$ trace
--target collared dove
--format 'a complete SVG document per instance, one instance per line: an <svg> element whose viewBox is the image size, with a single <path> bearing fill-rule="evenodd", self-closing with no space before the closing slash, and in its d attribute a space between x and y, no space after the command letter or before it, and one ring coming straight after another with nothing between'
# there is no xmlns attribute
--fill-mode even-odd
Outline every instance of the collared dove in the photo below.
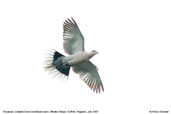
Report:
<svg viewBox="0 0 171 114"><path fill-rule="evenodd" d="M52 53L52 61L44 67L49 71L54 70L59 73L64 75L65 76L69 76L70 67L72 67L74 72L79 74L80 77L94 92L99 93L102 91L100 90L104 91L104 88L98 72L96 71L98 70L96 66L88 60L98 53L97 51L93 50L89 52L86 52L84 49L84 38L77 24L73 18L71 16L71 19L66 19L63 25L63 41L64 39L63 47L68 56L65 56L56 51Z"/></svg>

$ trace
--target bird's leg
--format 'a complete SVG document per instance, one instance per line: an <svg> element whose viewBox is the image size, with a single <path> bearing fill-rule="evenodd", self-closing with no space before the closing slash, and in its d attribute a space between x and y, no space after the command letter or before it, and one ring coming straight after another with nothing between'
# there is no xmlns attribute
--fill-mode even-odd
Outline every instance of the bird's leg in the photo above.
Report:
<svg viewBox="0 0 171 114"><path fill-rule="evenodd" d="M69 67L70 65L68 63L64 63L64 66Z"/></svg>
<svg viewBox="0 0 171 114"><path fill-rule="evenodd" d="M65 60L62 62L64 66L69 67L70 66L68 62Z"/></svg>
<svg viewBox="0 0 171 114"><path fill-rule="evenodd" d="M64 58L62 62L64 66L71 66L75 64L75 62L76 64L75 59L71 58L66 58L65 60Z"/></svg>

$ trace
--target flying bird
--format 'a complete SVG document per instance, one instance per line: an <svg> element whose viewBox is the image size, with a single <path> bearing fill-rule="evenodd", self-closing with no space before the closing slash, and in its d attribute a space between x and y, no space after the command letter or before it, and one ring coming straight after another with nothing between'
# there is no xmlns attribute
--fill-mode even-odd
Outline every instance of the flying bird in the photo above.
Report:
<svg viewBox="0 0 171 114"><path fill-rule="evenodd" d="M98 52L94 50L87 52L84 49L84 38L75 20L71 17L71 19L68 18L68 19L64 21L63 28L63 38L64 42L63 43L63 47L68 56L65 56L60 53L56 51L53 52L52 57L50 63L46 64L45 69L49 71L55 70L55 72L57 72L65 76L69 76L69 72L71 67L75 73L79 74L80 78L91 88L94 92L99 93L102 91L104 91L104 88L101 80L99 75L97 67L88 59L91 59L94 55L98 54Z"/></svg>

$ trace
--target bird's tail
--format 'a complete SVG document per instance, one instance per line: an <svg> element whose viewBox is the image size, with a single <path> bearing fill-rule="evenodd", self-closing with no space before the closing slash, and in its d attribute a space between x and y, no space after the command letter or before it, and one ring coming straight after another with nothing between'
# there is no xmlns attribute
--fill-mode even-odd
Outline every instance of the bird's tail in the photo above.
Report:
<svg viewBox="0 0 171 114"><path fill-rule="evenodd" d="M69 76L70 66L68 65L63 65L62 61L65 56L56 51L53 51L55 52L51 52L53 53L49 55L52 56L45 62L46 64L45 68L44 66L45 70L46 70L50 72L50 74L53 73L57 73L55 72L59 73L60 71L60 73L66 75L64 76Z"/></svg>

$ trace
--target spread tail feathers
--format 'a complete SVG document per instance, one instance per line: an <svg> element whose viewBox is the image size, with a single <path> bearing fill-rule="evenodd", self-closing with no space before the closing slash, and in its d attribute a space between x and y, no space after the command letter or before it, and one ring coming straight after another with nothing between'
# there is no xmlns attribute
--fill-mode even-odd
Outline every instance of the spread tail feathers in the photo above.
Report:
<svg viewBox="0 0 171 114"><path fill-rule="evenodd" d="M66 76L69 76L70 66L68 65L63 65L62 61L65 56L56 51L51 53L54 53L52 54L51 55L50 60L45 61L50 63L47 63L45 67L43 67L51 73L53 73L55 70L57 72L58 71Z"/></svg>

